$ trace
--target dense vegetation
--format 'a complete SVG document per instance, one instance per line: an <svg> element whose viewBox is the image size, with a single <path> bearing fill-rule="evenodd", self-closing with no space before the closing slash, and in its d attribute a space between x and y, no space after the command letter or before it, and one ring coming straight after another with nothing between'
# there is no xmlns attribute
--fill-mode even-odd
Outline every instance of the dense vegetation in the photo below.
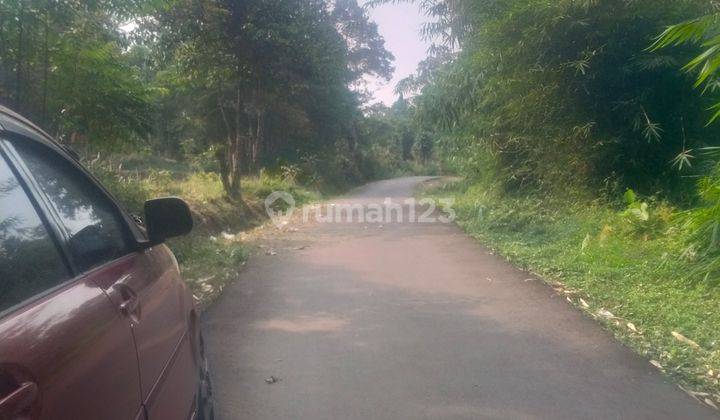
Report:
<svg viewBox="0 0 720 420"><path fill-rule="evenodd" d="M366 6L407 1L416 3L429 17L422 33L435 43L415 74L402 81L396 90L406 96L391 107L368 105L367 77L390 78L393 58L358 0L0 0L0 101L27 115L90 158L89 163L134 210L152 194L187 195L198 216L215 228L176 244L191 278L197 279L209 264L224 270L219 277L231 277L244 254L232 235L220 232L247 226L255 202L274 189L294 190L305 201L318 196L309 189L336 189L371 178L440 167L463 178L440 192L457 196L460 224L508 257L547 278L564 282L569 300L606 322L617 334L687 386L710 391L699 399L720 402L720 322L718 318L720 259L720 3L706 0L370 0ZM201 281L197 293L213 286ZM238 221L238 206L246 210Z"/></svg>
<svg viewBox="0 0 720 420"><path fill-rule="evenodd" d="M385 49L382 37L356 0L159 0L27 1L1 0L0 5L0 101L33 119L53 134L87 154L152 154L194 164L200 169L218 174L228 197L241 198L241 178L264 170L314 185L339 187L380 175L382 171L397 168L397 139L392 126L375 124L389 109L375 110L373 119L362 112L368 100L367 78L390 79L393 56ZM383 148L370 140L378 133L393 140Z"/></svg>
<svg viewBox="0 0 720 420"><path fill-rule="evenodd" d="M482 180L506 195L565 198L570 202L603 202L628 218L637 217L636 230L647 239L665 232L670 225L683 231L688 249L700 255L697 274L716 279L719 265L716 250L719 239L717 153L720 129L717 119L720 54L720 20L716 3L698 0L644 2L620 0L593 1L491 0L473 1L417 1L431 19L423 32L437 43L430 58L420 65L417 73L401 83L398 89L414 93L410 108L416 126L436 138L444 166L472 180Z"/></svg>
<svg viewBox="0 0 720 420"><path fill-rule="evenodd" d="M452 63L438 71L416 101L422 117L453 133L443 142L450 158L465 157L454 161L460 171L467 172L485 165L478 164L488 152L494 155L503 181L508 188L527 187L549 191L565 189L569 180L577 189L595 194L599 188L610 194L621 195L629 187L648 194L660 193L668 197L688 199L692 182L683 177L691 169L683 152L714 144L718 128L706 126L711 99L692 88L694 79L678 70L696 51L692 48L648 51L655 36L667 25L705 13L706 1L631 2L619 0L598 2L592 1L497 1L467 2L462 14L464 32L457 35L461 48Z"/></svg>

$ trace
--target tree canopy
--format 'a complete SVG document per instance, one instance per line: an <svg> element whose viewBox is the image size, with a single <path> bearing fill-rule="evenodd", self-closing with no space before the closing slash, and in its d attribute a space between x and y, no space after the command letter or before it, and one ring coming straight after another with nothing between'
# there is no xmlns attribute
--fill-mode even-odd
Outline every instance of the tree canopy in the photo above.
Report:
<svg viewBox="0 0 720 420"><path fill-rule="evenodd" d="M336 174L338 178L360 179L365 151L357 149L364 106L369 98L365 82L369 76L389 80L393 71L393 59L366 10L353 0L163 0L93 1L89 2L33 0L25 2L0 0L0 101L25 114L70 143L103 149L114 148L149 147L169 156L201 155L213 158L229 196L240 197L240 176L284 164L301 164L305 161L321 162L326 167L312 170Z"/></svg>

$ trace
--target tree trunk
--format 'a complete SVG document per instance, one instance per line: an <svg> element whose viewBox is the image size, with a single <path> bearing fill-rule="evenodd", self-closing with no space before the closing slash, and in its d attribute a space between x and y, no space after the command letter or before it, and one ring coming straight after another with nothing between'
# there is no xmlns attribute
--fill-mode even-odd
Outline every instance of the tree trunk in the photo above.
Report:
<svg viewBox="0 0 720 420"><path fill-rule="evenodd" d="M42 109L42 120L46 127L48 126L48 88L49 66L49 5L46 5L44 24L44 51L43 84Z"/></svg>
<svg viewBox="0 0 720 420"><path fill-rule="evenodd" d="M230 188L229 179L228 154L228 150L221 148L219 148L216 153L216 158L218 162L220 170L220 176L224 191L229 194Z"/></svg>
<svg viewBox="0 0 720 420"><path fill-rule="evenodd" d="M23 68L24 24L24 13L25 3L21 1L21 5L19 13L18 26L18 46L17 57L16 74L15 95L14 99L15 105L18 111L22 112L21 104Z"/></svg>
<svg viewBox="0 0 720 420"><path fill-rule="evenodd" d="M0 9L0 78L0 96L4 97L9 96L8 75L10 66L8 58L5 34L4 30L6 23L5 16Z"/></svg>
<svg viewBox="0 0 720 420"><path fill-rule="evenodd" d="M256 80L253 96L251 104L251 108L247 109L248 117L249 148L248 152L249 156L249 166L252 171L257 171L260 167L260 163L263 146L264 136L264 105L262 99L261 87L260 80Z"/></svg>
<svg viewBox="0 0 720 420"><path fill-rule="evenodd" d="M232 140L232 146L230 150L229 156L231 160L231 169L228 195L232 198L241 199L241 183L242 155L243 149L242 145L241 122L242 113L241 102L241 94L239 86L236 92L236 99L234 108L235 112L234 137Z"/></svg>
<svg viewBox="0 0 720 420"><path fill-rule="evenodd" d="M241 137L237 132L234 136L228 136L226 145L218 152L217 157L219 162L221 179L225 192L230 198L238 200L242 199L241 188L241 160L242 156Z"/></svg>
<svg viewBox="0 0 720 420"><path fill-rule="evenodd" d="M353 122L351 122L350 133L349 137L348 138L348 144L349 150L352 156L356 157L358 138L357 125Z"/></svg>
<svg viewBox="0 0 720 420"><path fill-rule="evenodd" d="M251 174L254 170L252 154L254 147L256 130L255 125L256 121L252 114L250 109L246 109L247 125L247 131L248 147L246 151L244 156L248 164L246 168L246 173Z"/></svg>
<svg viewBox="0 0 720 420"><path fill-rule="evenodd" d="M256 129L253 143L252 152L252 163L254 168L256 169L260 167L260 161L262 150L263 143L264 139L264 115L263 111L258 108L256 111Z"/></svg>
<svg viewBox="0 0 720 420"><path fill-rule="evenodd" d="M231 178L229 194L232 198L241 198L241 187L242 151L242 137L240 128L241 114L240 91L238 88L237 95L237 99L235 109L235 133L230 154L231 162Z"/></svg>
<svg viewBox="0 0 720 420"><path fill-rule="evenodd" d="M223 120L226 127L226 142L225 147L218 151L217 159L220 165L221 178L225 192L230 198L239 200L242 198L241 189L241 175L243 156L243 145L240 120L241 121L242 114L240 89L237 88L237 94L233 105L234 117L232 127L229 122L223 104L219 104L220 109Z"/></svg>

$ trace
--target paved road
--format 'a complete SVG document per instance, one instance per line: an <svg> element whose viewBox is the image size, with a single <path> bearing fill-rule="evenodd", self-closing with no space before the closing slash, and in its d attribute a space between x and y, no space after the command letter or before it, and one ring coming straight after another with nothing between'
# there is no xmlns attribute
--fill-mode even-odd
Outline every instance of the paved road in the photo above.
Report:
<svg viewBox="0 0 720 420"><path fill-rule="evenodd" d="M647 362L613 340L601 327L568 305L562 297L555 296L552 289L494 255L452 225L399 223L380 225L351 223L304 226L271 245L276 251L252 258L241 277L204 316L204 326L215 383L217 411L221 419L329 419L628 418L660 419L715 418L715 413L700 405L661 376ZM384 197L406 198L423 178L405 178L371 184L357 191L347 200L358 203L382 202ZM276 384L265 383L270 376L280 379Z"/></svg>

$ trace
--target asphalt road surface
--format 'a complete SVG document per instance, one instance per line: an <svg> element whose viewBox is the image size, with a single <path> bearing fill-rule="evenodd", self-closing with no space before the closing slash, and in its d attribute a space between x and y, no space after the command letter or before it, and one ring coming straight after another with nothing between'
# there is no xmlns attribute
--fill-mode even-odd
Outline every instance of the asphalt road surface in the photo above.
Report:
<svg viewBox="0 0 720 420"><path fill-rule="evenodd" d="M569 305L549 287L491 253L450 223L407 223L401 223L327 223L301 224L267 244L266 252L252 258L236 283L205 313L203 322L215 389L217 415L221 419L442 419L519 418L680 419L717 418L714 411L701 405L663 377L648 362L614 340L601 326ZM359 204L381 203L388 196L401 203L424 178L404 178L369 184L341 201Z"/></svg>

